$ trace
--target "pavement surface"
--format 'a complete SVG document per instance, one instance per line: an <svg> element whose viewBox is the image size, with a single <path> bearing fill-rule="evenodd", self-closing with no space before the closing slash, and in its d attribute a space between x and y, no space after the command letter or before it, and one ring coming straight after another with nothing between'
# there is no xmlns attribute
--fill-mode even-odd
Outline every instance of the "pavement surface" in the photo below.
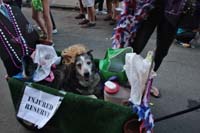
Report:
<svg viewBox="0 0 200 133"><path fill-rule="evenodd" d="M196 48L184 48L173 44L170 50L168 55L163 62L158 72L158 76L154 79L154 85L161 90L162 96L160 99L151 98L151 108L155 118L161 117L175 112L183 110L196 105L200 105L200 68L199 70L200 62L200 46L197 45ZM110 38L112 34L114 26L110 26L107 22L103 21L104 16L100 15L97 16L97 26L93 28L87 29L80 28L78 24L78 20L74 20L74 16L78 14L78 11L72 9L68 10L58 9L52 9L53 15L57 25L58 33L53 36L54 41L55 45L55 49L61 50L73 44L80 43L84 44L90 49L94 50L93 54L95 58L103 58L105 54L106 49L111 47L111 42ZM6 74L5 70L1 61L0 62L0 68L2 68L0 71L0 98L1 96L0 105L0 132L3 133L32 133L20 125L16 119L13 105L8 86L4 76ZM200 109L192 112L169 119L161 122L155 123L155 133L200 133L200 128L199 124L200 120ZM147 46L141 55L144 57L148 50L151 50L155 48L156 36L153 34L147 45ZM31 8L23 8L22 10L25 15L30 22L30 23L35 24L35 23L31 18ZM65 5L64 3L76 2L72 0L59 0L55 2L57 4L61 2L61 5Z"/></svg>

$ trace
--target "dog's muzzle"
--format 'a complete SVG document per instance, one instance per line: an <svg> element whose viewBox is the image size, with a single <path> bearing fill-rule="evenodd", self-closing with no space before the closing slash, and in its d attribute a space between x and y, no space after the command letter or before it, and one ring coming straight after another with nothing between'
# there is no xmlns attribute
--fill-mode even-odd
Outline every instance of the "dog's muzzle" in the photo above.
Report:
<svg viewBox="0 0 200 133"><path fill-rule="evenodd" d="M88 81L90 77L90 73L89 72L85 72L84 74L84 78L87 82Z"/></svg>

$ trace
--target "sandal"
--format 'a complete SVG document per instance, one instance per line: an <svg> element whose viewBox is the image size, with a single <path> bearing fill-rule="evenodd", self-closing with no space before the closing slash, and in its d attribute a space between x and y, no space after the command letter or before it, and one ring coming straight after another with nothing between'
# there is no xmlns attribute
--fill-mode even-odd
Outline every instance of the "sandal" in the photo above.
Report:
<svg viewBox="0 0 200 133"><path fill-rule="evenodd" d="M160 90L157 89L159 88L157 88L153 86L152 85L150 92L151 96L155 98L160 98L161 96Z"/></svg>

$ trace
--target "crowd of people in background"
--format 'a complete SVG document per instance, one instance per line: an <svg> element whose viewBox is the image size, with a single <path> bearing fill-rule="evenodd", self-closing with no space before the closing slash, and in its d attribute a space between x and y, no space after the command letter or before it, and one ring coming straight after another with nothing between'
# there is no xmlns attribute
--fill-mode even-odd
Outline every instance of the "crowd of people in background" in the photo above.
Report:
<svg viewBox="0 0 200 133"><path fill-rule="evenodd" d="M80 12L79 13L74 19L78 19L82 20L77 24L81 25L81 28L86 28L95 27L97 18L96 15L105 15L104 21L108 21L110 25L115 25L117 22L117 17L120 13L116 10L119 6L119 3L123 0L78 0ZM48 45L54 45L52 37L52 34L54 34L58 32L56 26L52 13L50 8L51 0L41 0L41 3L38 3L38 0L26 0L26 3L31 4L32 8L32 17L35 21L37 25L37 29L41 31L41 35L40 35L42 39L41 42ZM22 0L4 0L4 2L5 2L12 5L17 5L20 9L22 6ZM106 9L104 9L104 5L106 5Z"/></svg>
<svg viewBox="0 0 200 133"><path fill-rule="evenodd" d="M80 13L74 18L78 19L82 19L83 20L79 22L79 26L80 24L82 28L86 28L93 27L96 25L96 15L100 14L104 14L107 16L104 19L104 21L109 21L110 26L111 25L115 25L117 21L117 17L119 14L117 10L118 7L119 9L119 3L123 0L106 0L106 12L103 8L104 2L104 0L80 0L78 1L79 3ZM93 4L88 4L91 2Z"/></svg>
<svg viewBox="0 0 200 133"><path fill-rule="evenodd" d="M96 15L102 14L105 15L104 21L108 21L110 25L115 25L117 24L119 12L118 11L119 5L122 0L78 0L80 12L79 13L74 19L78 19L82 20L77 24L81 25L82 28L86 28L95 27L97 18ZM38 3L38 0L26 0L27 3L31 3L32 7L32 17L38 25L38 28L41 32L41 38L42 38L41 42L48 45L54 45L52 37L52 34L54 34L58 32L56 26L50 7L51 1L49 0L41 0L40 6ZM197 21L198 21L199 15L198 17L197 14L182 17L182 22L180 22L179 27L177 31L176 38L176 44L181 45L185 47L190 48L191 46L190 42L196 37L196 33L200 30L197 30L199 25ZM22 0L3 0L4 2L13 5L17 5L20 9L22 6ZM106 5L106 9L104 9L104 5Z"/></svg>

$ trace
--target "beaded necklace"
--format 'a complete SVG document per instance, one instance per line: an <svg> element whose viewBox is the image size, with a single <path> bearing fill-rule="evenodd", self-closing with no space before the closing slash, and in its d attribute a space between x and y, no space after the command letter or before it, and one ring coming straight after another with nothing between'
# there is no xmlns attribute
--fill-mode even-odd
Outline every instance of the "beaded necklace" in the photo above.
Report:
<svg viewBox="0 0 200 133"><path fill-rule="evenodd" d="M5 6L8 10L8 14L11 20L13 27L18 38L17 39L21 42L21 46L23 51L24 56L25 54L28 55L29 54L27 45L25 40L23 36L22 35L21 31L18 25L14 15L11 8L8 4L5 4ZM24 50L25 47L25 52Z"/></svg>
<svg viewBox="0 0 200 133"><path fill-rule="evenodd" d="M18 25L14 15L10 6L6 4L4 4L8 11L8 14L10 18L10 20L14 29L15 33L17 37L14 36L7 28L2 22L1 20L0 23L9 35L16 41L19 46L20 44L20 46L22 50L22 55L25 56L23 55L28 55L29 53L27 45L25 40ZM0 39L3 45L13 63L16 68L20 68L19 64L18 66L12 55L13 54L16 59L21 63L21 60L12 46L9 42L2 30L0 27Z"/></svg>
<svg viewBox="0 0 200 133"><path fill-rule="evenodd" d="M13 53L19 62L21 62L21 61L17 54L14 50L15 49L11 48L11 46L7 39L6 37L5 39L5 36L0 28L1 35L0 36L0 40L3 44L3 45L5 48L10 57L10 59L11 59L13 63L16 68L20 68L19 64L18 66L15 60L13 58L12 54ZM8 47L10 47L10 51L9 48ZM11 52L12 50L12 53Z"/></svg>

